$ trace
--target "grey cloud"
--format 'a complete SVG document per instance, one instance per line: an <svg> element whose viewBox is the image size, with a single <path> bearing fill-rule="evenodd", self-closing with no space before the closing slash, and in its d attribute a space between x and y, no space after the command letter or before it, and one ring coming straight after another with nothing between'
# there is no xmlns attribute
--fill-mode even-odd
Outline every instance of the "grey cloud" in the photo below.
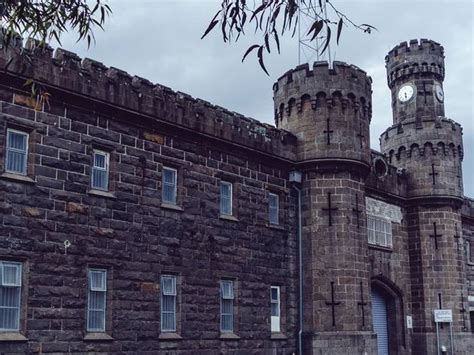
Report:
<svg viewBox="0 0 474 355"><path fill-rule="evenodd" d="M297 42L295 38L282 38L282 54L267 54L266 63L271 75L267 77L260 69L254 57L249 57L244 63L240 62L245 49L258 40L252 36L252 29L235 45L224 44L217 30L204 40L199 39L218 7L219 0L205 1L201 0L159 1L134 0L132 7L129 0L109 2L115 12L106 26L106 31L97 33L97 45L88 50L83 43L76 44L74 37L67 35L62 45L84 57L90 57L148 79L213 103L269 123L273 123L272 84L284 72L297 65ZM446 96L446 115L463 125L465 146L464 177L474 176L474 169L473 74L473 4L472 0L448 1L409 0L387 1L380 0L350 1L333 0L335 4L355 21L374 25L380 30L369 35L348 28L344 29L340 47L330 48L335 59L358 65L373 77L373 116L371 130L371 146L378 150L378 137L392 122L389 90L386 85L384 62L385 54L398 43L415 38L428 38L440 42L446 49L446 79L444 84ZM465 178L465 193L474 197L474 184Z"/></svg>

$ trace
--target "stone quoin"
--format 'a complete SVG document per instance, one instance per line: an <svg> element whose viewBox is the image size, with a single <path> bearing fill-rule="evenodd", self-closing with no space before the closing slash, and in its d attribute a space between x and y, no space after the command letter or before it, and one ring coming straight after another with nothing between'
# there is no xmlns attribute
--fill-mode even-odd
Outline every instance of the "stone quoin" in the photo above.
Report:
<svg viewBox="0 0 474 355"><path fill-rule="evenodd" d="M399 44L386 55L387 81L392 94L393 125L380 135L381 152L370 149L370 127L372 116L372 80L361 68L341 62L304 64L282 75L273 86L275 127L89 59L82 59L70 52L18 38L0 52L0 174L0 354L87 353L130 354L436 354L443 346L449 354L472 355L474 342L474 201L464 196L462 166L464 152L461 125L445 116L443 82L445 75L443 46L425 38ZM435 322L434 313L439 308L452 317L441 323Z"/></svg>

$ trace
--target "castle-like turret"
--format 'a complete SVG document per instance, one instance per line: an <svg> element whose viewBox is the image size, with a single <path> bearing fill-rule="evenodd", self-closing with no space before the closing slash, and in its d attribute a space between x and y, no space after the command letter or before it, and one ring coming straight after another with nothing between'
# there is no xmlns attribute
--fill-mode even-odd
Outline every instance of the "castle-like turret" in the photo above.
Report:
<svg viewBox="0 0 474 355"><path fill-rule="evenodd" d="M442 46L435 42L422 39L419 44L417 40L412 40L409 45L405 42L392 49L386 57L387 78L389 87L392 93L393 125L383 133L380 139L382 152L386 155L390 162L398 167L406 169L410 187L408 193L411 199L429 197L448 198L457 199L460 204L463 195L461 162L463 157L462 132L461 126L453 121L444 117L444 93L443 89L444 69L444 51Z"/></svg>
<svg viewBox="0 0 474 355"><path fill-rule="evenodd" d="M367 249L368 245L365 233L365 179L370 169L369 125L371 117L371 79L360 68L336 61L331 69L326 62L316 62L311 70L308 65L300 66L282 76L274 86L274 99L276 124L294 134L298 138L296 167L304 173L302 187L302 222L304 285L304 353L327 353L328 349L340 348L341 342L347 345L341 351L352 353L373 353L375 345L371 332L371 319L368 307L361 307L357 304L362 299L369 300L369 286Z"/></svg>
<svg viewBox="0 0 474 355"><path fill-rule="evenodd" d="M386 57L387 81L392 93L393 125L384 132L380 138L382 151L390 162L402 171L407 180L407 218L410 259L411 289L411 306L413 314L413 354L431 354L437 352L436 328L433 319L433 310L438 309L448 309L452 311L454 333L466 330L462 317L464 284L463 286L462 250L459 246L461 218L460 209L463 195L461 163L463 156L462 127L452 120L445 117L443 82L445 72L444 67L444 51L441 45L430 40L422 39L402 43L391 50ZM448 329L440 329L441 341L447 343Z"/></svg>
<svg viewBox="0 0 474 355"><path fill-rule="evenodd" d="M274 85L274 94L275 116L276 125L293 133L299 138L298 156L300 160L328 159L333 162L338 159L365 165L369 165L370 159L369 125L371 118L371 78L363 71L357 67L340 62L334 62L333 69L328 68L328 62L315 62L311 71L308 64L299 66L283 75Z"/></svg>

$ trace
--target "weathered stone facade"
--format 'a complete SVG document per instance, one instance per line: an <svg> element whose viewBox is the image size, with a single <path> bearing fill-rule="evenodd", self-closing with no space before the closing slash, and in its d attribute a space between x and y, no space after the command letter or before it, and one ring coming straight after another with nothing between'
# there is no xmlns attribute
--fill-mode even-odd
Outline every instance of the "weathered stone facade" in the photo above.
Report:
<svg viewBox="0 0 474 355"><path fill-rule="evenodd" d="M387 57L388 82L393 94L394 125L381 135L382 153L370 151L371 80L364 71L344 63L304 65L286 73L274 86L276 128L113 68L60 49L55 52L28 40L22 53L20 40L0 56L0 125L0 260L22 264L21 302L19 331L0 331L0 353L10 353L248 354L252 353L275 354L376 354L378 344L375 330L373 294L382 294L386 311L387 349L391 354L435 354L437 345L433 309L452 309L455 354L471 354L474 344L467 296L474 296L474 206L463 194L461 163L463 154L461 126L444 117L444 104L435 95L444 78L443 49L435 42L424 40L395 47ZM104 332L87 332L88 268L108 270ZM176 332L161 332L160 275L169 274L176 276ZM29 134L26 174L13 174L6 169L7 130L15 130ZM234 281L233 333L220 331L220 280ZM91 189L93 150L107 151L110 159L107 192ZM162 201L164 167L176 169L176 204ZM270 286L280 287L280 332L271 332ZM220 214L220 181L232 185L231 214ZM278 224L269 222L269 194L278 195ZM403 103L396 97L407 81L416 89L414 98ZM440 328L440 344L452 350L447 323ZM23 84L33 78L39 96L32 97ZM373 219L391 227L382 233L371 224ZM294 178L294 171L302 173L302 182ZM472 257L464 253L470 241ZM382 245L374 240L384 235ZM414 327L407 327L409 316Z"/></svg>

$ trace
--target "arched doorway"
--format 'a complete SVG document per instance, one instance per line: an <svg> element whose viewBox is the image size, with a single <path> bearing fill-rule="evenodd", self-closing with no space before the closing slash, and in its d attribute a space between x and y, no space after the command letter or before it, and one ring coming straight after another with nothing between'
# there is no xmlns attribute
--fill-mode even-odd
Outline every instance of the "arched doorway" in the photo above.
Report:
<svg viewBox="0 0 474 355"><path fill-rule="evenodd" d="M401 290L391 281L382 276L372 277L371 288L372 316L374 333L377 333L377 339L378 351L377 355L392 355L401 353L405 347L404 309Z"/></svg>
<svg viewBox="0 0 474 355"><path fill-rule="evenodd" d="M389 355L389 339L388 328L387 307L387 303L385 298L383 294L376 289L373 289L371 294L372 308L372 315L374 332L377 334L377 348L378 350L377 355Z"/></svg>

